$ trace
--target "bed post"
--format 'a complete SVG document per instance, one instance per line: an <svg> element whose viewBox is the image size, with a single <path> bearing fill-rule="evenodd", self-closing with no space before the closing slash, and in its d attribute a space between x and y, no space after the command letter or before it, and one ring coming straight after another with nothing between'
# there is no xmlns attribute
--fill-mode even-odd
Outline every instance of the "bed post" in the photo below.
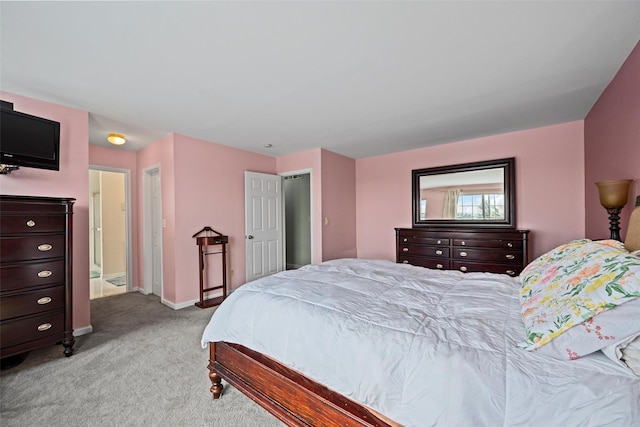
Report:
<svg viewBox="0 0 640 427"><path fill-rule="evenodd" d="M222 395L223 386L221 383L222 378L215 370L214 366L215 358L215 342L209 342L209 348L210 356L208 368L210 372L209 373L209 377L212 383L212 386L209 391L213 394L213 399L217 399Z"/></svg>

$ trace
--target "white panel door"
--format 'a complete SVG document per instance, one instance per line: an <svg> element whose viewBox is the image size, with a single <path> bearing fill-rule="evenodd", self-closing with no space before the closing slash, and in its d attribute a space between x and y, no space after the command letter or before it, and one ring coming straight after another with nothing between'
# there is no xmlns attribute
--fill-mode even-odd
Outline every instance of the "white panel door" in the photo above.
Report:
<svg viewBox="0 0 640 427"><path fill-rule="evenodd" d="M282 208L283 204L282 185L282 180L280 176L246 171L245 176L245 208L246 220L245 224L246 254L246 278L247 282L276 273L284 269L283 227Z"/></svg>
<svg viewBox="0 0 640 427"><path fill-rule="evenodd" d="M151 237L152 251L152 293L162 298L162 220L161 179L158 169L150 176L151 192L151 213L152 233Z"/></svg>

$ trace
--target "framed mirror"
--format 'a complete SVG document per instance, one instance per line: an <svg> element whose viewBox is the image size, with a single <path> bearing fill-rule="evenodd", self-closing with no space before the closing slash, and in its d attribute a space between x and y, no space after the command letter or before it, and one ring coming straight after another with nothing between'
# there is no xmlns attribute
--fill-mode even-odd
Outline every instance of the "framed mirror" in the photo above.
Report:
<svg viewBox="0 0 640 427"><path fill-rule="evenodd" d="M502 159L462 164L412 170L412 181L413 227L490 227L515 228L515 158Z"/></svg>

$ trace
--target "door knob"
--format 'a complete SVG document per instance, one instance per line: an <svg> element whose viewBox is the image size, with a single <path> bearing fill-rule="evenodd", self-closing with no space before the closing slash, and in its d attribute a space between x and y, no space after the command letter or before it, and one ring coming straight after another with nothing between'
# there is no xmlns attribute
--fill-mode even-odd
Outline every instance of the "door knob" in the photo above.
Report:
<svg viewBox="0 0 640 427"><path fill-rule="evenodd" d="M247 239L252 239L255 237L253 235L249 235L248 234Z"/></svg>

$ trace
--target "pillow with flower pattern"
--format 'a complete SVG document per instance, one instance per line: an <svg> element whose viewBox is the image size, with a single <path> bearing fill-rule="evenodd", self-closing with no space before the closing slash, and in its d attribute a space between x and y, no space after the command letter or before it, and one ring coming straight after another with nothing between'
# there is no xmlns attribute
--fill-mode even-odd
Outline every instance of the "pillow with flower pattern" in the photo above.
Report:
<svg viewBox="0 0 640 427"><path fill-rule="evenodd" d="M612 310L640 296L640 259L627 251L622 243L614 240L593 241L585 239L576 240L560 246L539 257L527 266L520 275L522 286L520 293L521 312L526 331L527 340L518 346L527 350L535 350L565 359L574 359L605 347L618 337L628 336L634 332L628 330L640 328L640 322L629 322L626 312L638 306L634 303L623 310ZM544 345L556 341L545 350ZM612 311L606 316L597 316Z"/></svg>

